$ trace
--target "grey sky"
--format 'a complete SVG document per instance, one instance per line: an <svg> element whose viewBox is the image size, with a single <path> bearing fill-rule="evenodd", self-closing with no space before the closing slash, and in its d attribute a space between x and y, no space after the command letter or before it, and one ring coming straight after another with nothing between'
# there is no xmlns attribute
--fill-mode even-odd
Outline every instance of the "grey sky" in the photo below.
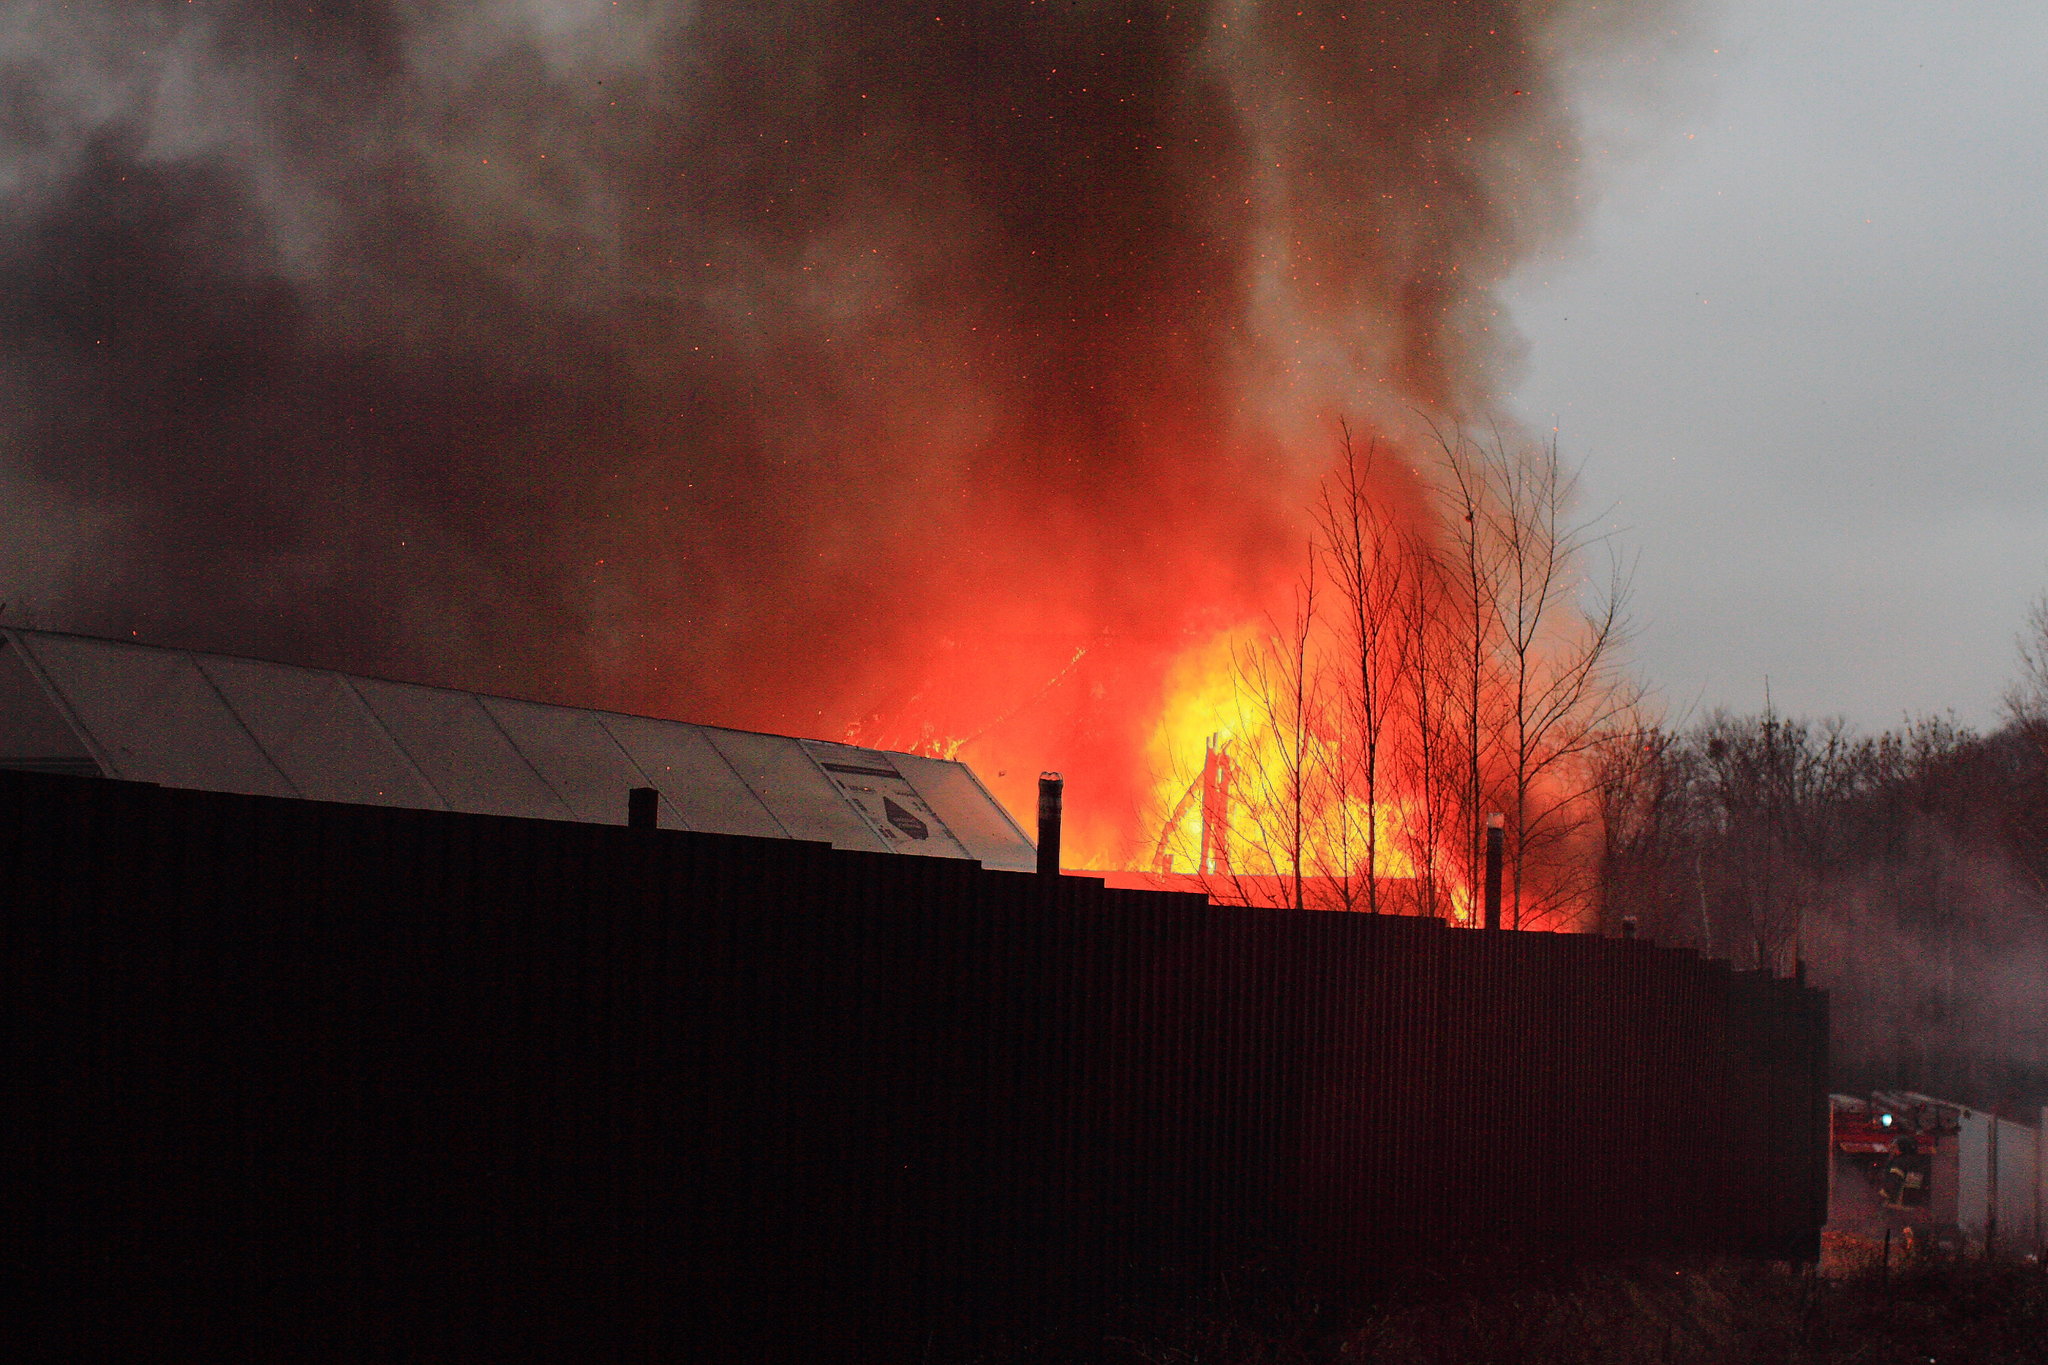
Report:
<svg viewBox="0 0 2048 1365"><path fill-rule="evenodd" d="M2048 134L2048 7L2030 3L1943 4L1737 0L1722 7L1689 72L1653 119L1623 111L1595 76L1584 94L1594 124L1631 125L1597 171L1606 192L1568 258L1525 270L1508 296L1531 349L1516 406L1584 462L1591 506L1608 506L1637 553L1638 662L1671 707L1758 708L1766 679L1780 710L1883 726L1908 713L1948 709L1978 724L1994 722L2026 602L2048 585L2048 181L2043 166Z"/></svg>

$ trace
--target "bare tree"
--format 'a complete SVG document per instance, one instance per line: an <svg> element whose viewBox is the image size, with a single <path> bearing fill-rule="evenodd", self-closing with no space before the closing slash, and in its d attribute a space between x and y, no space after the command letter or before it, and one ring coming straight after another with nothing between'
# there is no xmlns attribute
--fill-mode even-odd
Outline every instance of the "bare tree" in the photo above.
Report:
<svg viewBox="0 0 2048 1365"><path fill-rule="evenodd" d="M1420 623L1402 610L1411 576L1411 544L1370 490L1380 448L1374 439L1360 452L1347 425L1342 430L1340 464L1323 483L1316 511L1317 549L1342 603L1339 649L1343 658L1335 684L1344 706L1349 751L1340 791L1361 798L1362 850L1357 872L1368 912L1380 913L1380 865L1384 839L1388 735L1397 683L1412 646L1411 630ZM1333 812L1343 826L1338 842L1349 845L1352 802L1339 799Z"/></svg>
<svg viewBox="0 0 2048 1365"><path fill-rule="evenodd" d="M1191 867L1199 885L1218 902L1308 908L1329 898L1313 889L1332 883L1328 841L1338 747L1327 713L1317 559L1312 550L1287 620L1267 616L1263 630L1230 649L1231 713L1224 730L1209 737L1200 771L1183 775L1186 788L1165 821L1152 863L1163 874L1179 862Z"/></svg>
<svg viewBox="0 0 2048 1365"><path fill-rule="evenodd" d="M2004 697L2005 708L2009 718L2018 730L2029 739L2044 756L2048 756L2048 593L2031 602L2023 629L2017 640L2019 676L2007 690Z"/></svg>
<svg viewBox="0 0 2048 1365"><path fill-rule="evenodd" d="M1442 916L1450 901L1445 855L1452 831L1461 829L1460 814L1469 810L1454 695L1466 637L1445 627L1446 593L1438 559L1421 536L1409 536L1401 553L1407 567L1395 606L1402 652L1398 662L1406 693L1406 713L1397 748L1398 769L1411 814L1403 841L1416 877L1416 899L1423 913Z"/></svg>
<svg viewBox="0 0 2048 1365"><path fill-rule="evenodd" d="M1326 746L1321 737L1322 687L1312 649L1321 626L1318 616L1316 557L1312 551L1297 591L1292 617L1284 624L1269 617L1265 634L1234 653L1237 692L1250 713L1251 730L1237 741L1264 761L1234 764L1239 817L1232 822L1259 850L1248 871L1284 879L1293 908L1304 908L1304 887L1312 826L1326 810Z"/></svg>
<svg viewBox="0 0 2048 1365"><path fill-rule="evenodd" d="M1503 574L1495 508L1497 484L1487 452L1456 428L1434 428L1441 545L1433 556L1437 576L1443 584L1444 619L1451 642L1441 658L1428 661L1447 664L1442 691L1452 721L1447 733L1455 736L1459 774L1451 818L1458 832L1458 857L1463 884L1473 892L1481 885L1483 856L1481 829L1486 811L1486 770L1498 737L1494 659L1502 628L1497 603Z"/></svg>
<svg viewBox="0 0 2048 1365"><path fill-rule="evenodd" d="M1592 817L1587 761L1610 728L1627 717L1637 697L1620 665L1620 649L1626 638L1627 575L1616 561L1592 603L1583 600L1587 585L1579 568L1595 540L1590 522L1573 520L1577 478L1563 467L1554 442L1512 453L1495 441L1496 497L1487 520L1500 548L1494 615L1499 623L1501 698L1500 735L1510 863L1509 920L1516 929L1555 916L1588 888L1569 874L1585 865L1563 847L1585 830ZM1543 861L1551 873L1540 886L1531 884L1530 870Z"/></svg>
<svg viewBox="0 0 2048 1365"><path fill-rule="evenodd" d="M1753 967L1778 966L1795 949L1804 923L1817 901L1827 868L1828 812L1841 808L1873 769L1871 741L1856 739L1841 720L1812 723L1784 718L1768 707L1761 717L1740 720L1719 714L1708 717L1694 737L1701 797L1707 803L1709 860L1701 894L1713 894L1720 942L1710 945Z"/></svg>
<svg viewBox="0 0 2048 1365"><path fill-rule="evenodd" d="M1693 933L1689 911L1693 888L1684 875L1687 866L1678 851L1690 845L1696 823L1689 799L1691 790L1688 750L1677 733L1658 724L1639 712L1604 735L1588 754L1588 768L1600 842L1596 867L1597 926L1612 931L1626 916L1667 942L1705 948L1705 939Z"/></svg>

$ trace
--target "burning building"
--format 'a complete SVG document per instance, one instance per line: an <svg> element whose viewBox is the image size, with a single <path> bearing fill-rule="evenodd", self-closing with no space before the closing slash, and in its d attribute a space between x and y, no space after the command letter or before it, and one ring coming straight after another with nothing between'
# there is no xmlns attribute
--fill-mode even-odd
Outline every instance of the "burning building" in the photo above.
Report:
<svg viewBox="0 0 2048 1365"><path fill-rule="evenodd" d="M40 622L323 666L967 760L1014 810L1042 767L1078 778L1066 835L1073 865L1145 868L1217 722L1204 717L1236 646L1286 609L1343 421L1386 447L1366 491L1401 536L1452 558L1470 513L1426 459L1436 431L1494 423L1517 345L1494 292L1508 272L1570 227L1584 186L1565 63L1668 38L1664 7L1519 0L1024 6L540 0L485 8L379 3L305 8L107 0L30 9L18 23L0 238L2 596ZM1392 875L1442 843L1461 864L1476 796L1509 762L1492 754L1443 833L1447 798L1389 774L1364 867ZM1237 742L1239 810L1271 774Z"/></svg>

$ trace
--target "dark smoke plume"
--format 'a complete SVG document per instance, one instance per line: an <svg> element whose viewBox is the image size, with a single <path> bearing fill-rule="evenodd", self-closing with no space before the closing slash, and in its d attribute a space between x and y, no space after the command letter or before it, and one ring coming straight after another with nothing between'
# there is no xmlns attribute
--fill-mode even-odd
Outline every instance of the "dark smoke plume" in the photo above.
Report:
<svg viewBox="0 0 2048 1365"><path fill-rule="evenodd" d="M1489 293L1507 269L1570 222L1578 155L1555 58L1610 22L1591 1L1226 4L506 0L16 2L0 54L0 590L45 623L800 733L855 734L899 745L1008 730L1020 763L1129 770L1134 727L1172 650L1255 609L1298 555L1300 511L1340 414L1398 434L1413 415L1482 416L1513 351Z"/></svg>

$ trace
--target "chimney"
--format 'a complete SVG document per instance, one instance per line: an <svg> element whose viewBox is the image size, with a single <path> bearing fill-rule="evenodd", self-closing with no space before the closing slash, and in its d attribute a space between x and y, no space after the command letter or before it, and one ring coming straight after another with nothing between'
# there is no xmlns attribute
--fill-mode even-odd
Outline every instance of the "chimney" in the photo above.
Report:
<svg viewBox="0 0 2048 1365"><path fill-rule="evenodd" d="M1063 779L1058 772L1043 772L1039 777L1037 871L1041 876L1054 877L1059 876L1063 797Z"/></svg>
<svg viewBox="0 0 2048 1365"><path fill-rule="evenodd" d="M1487 816L1485 851L1484 924L1487 929L1496 930L1501 928L1502 873L1504 834L1504 815L1497 812Z"/></svg>
<svg viewBox="0 0 2048 1365"><path fill-rule="evenodd" d="M651 831L657 828L659 790L651 787L635 787L628 790L628 828Z"/></svg>

